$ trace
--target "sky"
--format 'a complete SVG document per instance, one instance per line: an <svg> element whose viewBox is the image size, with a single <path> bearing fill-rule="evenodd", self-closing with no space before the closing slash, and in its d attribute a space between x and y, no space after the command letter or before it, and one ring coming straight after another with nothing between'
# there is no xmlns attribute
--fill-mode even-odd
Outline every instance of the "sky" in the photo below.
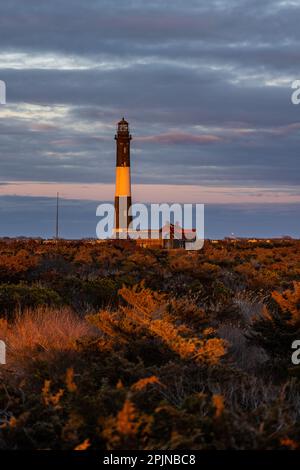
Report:
<svg viewBox="0 0 300 470"><path fill-rule="evenodd" d="M129 121L132 135L131 152L133 200L137 202L182 202L205 203L205 231L207 237L221 238L228 235L272 237L290 234L299 238L300 194L299 179L300 107L291 103L292 82L300 78L300 1L256 0L175 0L171 1L71 0L11 0L0 7L0 79L6 82L8 102L0 107L0 236L54 236L56 190L61 196L61 234L68 238L96 236L96 208L101 201L113 201L114 192L115 144L114 138L116 122L124 116Z"/></svg>

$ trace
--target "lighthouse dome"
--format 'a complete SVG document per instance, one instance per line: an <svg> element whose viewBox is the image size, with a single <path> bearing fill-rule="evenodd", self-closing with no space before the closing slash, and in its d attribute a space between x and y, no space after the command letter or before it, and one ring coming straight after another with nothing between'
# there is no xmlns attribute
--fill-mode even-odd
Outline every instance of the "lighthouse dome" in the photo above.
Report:
<svg viewBox="0 0 300 470"><path fill-rule="evenodd" d="M118 122L118 131L123 132L128 132L129 128L129 124L124 118L124 116L121 121Z"/></svg>

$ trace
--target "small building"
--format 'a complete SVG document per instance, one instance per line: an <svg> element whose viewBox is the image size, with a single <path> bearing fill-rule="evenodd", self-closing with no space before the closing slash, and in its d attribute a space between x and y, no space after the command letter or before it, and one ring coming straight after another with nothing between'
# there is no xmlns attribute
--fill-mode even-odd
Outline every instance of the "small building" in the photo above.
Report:
<svg viewBox="0 0 300 470"><path fill-rule="evenodd" d="M196 229L183 229L177 223L175 226L172 224L165 224L161 229L157 230L151 230L137 231L136 235L140 237L135 239L138 246L147 247L153 247L169 249L177 249L182 248L189 249L189 244L191 244L191 250L192 246L197 239Z"/></svg>

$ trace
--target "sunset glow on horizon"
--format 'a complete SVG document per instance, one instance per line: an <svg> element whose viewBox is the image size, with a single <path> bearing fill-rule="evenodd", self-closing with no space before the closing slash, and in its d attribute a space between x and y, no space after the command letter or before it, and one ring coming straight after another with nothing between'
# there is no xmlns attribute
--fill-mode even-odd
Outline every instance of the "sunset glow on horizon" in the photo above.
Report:
<svg viewBox="0 0 300 470"><path fill-rule="evenodd" d="M248 187L234 186L228 187L185 185L133 184L134 202L157 203L169 202L184 203L227 204L291 204L300 203L300 190L298 186L277 188L271 187ZM115 185L102 183L68 183L46 182L18 181L11 181L0 184L0 196L46 197L51 198L55 197L56 192L59 192L61 198L65 199L95 201L113 201L114 195Z"/></svg>

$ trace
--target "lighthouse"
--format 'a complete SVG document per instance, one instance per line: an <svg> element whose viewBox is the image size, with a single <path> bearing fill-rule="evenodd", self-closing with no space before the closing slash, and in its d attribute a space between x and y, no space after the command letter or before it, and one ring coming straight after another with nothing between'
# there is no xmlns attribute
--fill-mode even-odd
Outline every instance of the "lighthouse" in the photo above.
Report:
<svg viewBox="0 0 300 470"><path fill-rule="evenodd" d="M130 142L132 138L129 131L129 123L123 118L117 125L117 132L115 136L116 144L116 175L115 198L115 217L114 232L115 238L124 239L128 238L128 228L132 218L129 214L129 210L131 206L131 187L130 164Z"/></svg>

